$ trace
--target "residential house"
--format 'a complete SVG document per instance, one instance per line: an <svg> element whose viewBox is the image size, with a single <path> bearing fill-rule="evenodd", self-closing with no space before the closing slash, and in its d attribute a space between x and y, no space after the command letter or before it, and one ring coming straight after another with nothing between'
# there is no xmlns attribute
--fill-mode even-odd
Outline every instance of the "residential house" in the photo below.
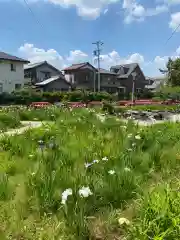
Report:
<svg viewBox="0 0 180 240"><path fill-rule="evenodd" d="M74 64L69 67L64 69L64 73L65 77L66 80L71 83L73 89L83 89L93 91L97 91L98 89L98 69L97 69L89 63L85 62L86 63ZM112 93L114 93L120 91L120 89L124 91L124 90L125 89L120 86L120 82L117 82L116 75L116 73L111 72L105 69L100 68L100 85L101 91L106 91Z"/></svg>
<svg viewBox="0 0 180 240"><path fill-rule="evenodd" d="M121 85L121 82L117 80L117 74L111 71L106 70L101 68L100 71L100 87L101 91L104 91L110 93L123 93L125 92L125 88ZM97 69L96 80L96 86L98 82L98 71Z"/></svg>
<svg viewBox="0 0 180 240"><path fill-rule="evenodd" d="M10 93L14 91L15 90L22 88L24 85L24 64L26 64L30 62L28 61L11 55L4 52L0 52L0 93L5 92Z"/></svg>
<svg viewBox="0 0 180 240"><path fill-rule="evenodd" d="M84 63L74 64L73 64L69 67L68 67L63 70L64 72L65 78L71 85L73 90L74 89L80 89L91 90L91 91L96 88L96 77L97 69L87 62Z"/></svg>
<svg viewBox="0 0 180 240"><path fill-rule="evenodd" d="M151 78L151 81L144 87L148 90L154 92L158 91L161 87L162 85L163 87L166 83L166 78L164 77L153 77L155 78Z"/></svg>
<svg viewBox="0 0 180 240"><path fill-rule="evenodd" d="M61 76L57 75L59 76L54 76L41 82L35 84L36 87L41 90L45 92L49 92L62 91L66 91L66 92L71 90L71 84L67 81L66 81L65 77Z"/></svg>
<svg viewBox="0 0 180 240"><path fill-rule="evenodd" d="M123 88L124 87L126 93L128 93L132 92L133 82L134 79L134 86L135 92L139 93L140 92L144 90L147 83L146 79L138 63L131 63L131 64L127 64L123 65L112 66L110 69L111 72L116 73L117 82L120 82L120 84ZM135 76L133 80L133 75L135 72Z"/></svg>
<svg viewBox="0 0 180 240"><path fill-rule="evenodd" d="M144 75L138 64L134 63L132 64L120 65L111 67L110 71L104 69L100 69L100 87L101 91L106 91L110 93L128 93L132 92L133 80L132 73L136 73L135 82L135 91L139 92L142 91L147 83ZM71 83L74 88L84 89L89 90L98 90L98 69L94 68L90 63L86 62L85 63L75 64L69 67L64 69L64 72L66 80Z"/></svg>
<svg viewBox="0 0 180 240"><path fill-rule="evenodd" d="M44 62L40 62L26 65L24 69L24 73L26 82L26 84L34 85L37 83L43 82L44 80L52 78L54 76L59 76L63 77L63 76L62 72L50 64L46 61L42 61Z"/></svg>

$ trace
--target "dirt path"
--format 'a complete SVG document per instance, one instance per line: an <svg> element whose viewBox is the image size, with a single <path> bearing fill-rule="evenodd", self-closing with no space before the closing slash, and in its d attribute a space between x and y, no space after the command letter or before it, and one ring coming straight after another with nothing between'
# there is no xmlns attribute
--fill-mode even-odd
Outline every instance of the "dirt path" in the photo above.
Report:
<svg viewBox="0 0 180 240"><path fill-rule="evenodd" d="M30 129L37 128L41 127L43 124L43 122L35 121L21 121L21 124L24 126L17 129L11 129L8 131L1 134L0 133L0 137L3 137L7 135L8 136L19 135L26 131Z"/></svg>

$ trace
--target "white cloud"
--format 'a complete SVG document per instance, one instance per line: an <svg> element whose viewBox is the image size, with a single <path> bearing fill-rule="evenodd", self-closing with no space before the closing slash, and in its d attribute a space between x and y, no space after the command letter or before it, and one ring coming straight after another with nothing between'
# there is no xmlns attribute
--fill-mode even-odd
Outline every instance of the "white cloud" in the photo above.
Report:
<svg viewBox="0 0 180 240"><path fill-rule="evenodd" d="M136 63L143 64L144 62L144 58L141 54L137 53L132 54L126 57L121 57L119 54L119 53L114 50L114 51L111 52L107 54L101 55L101 63L102 67L108 69L112 66L114 65L118 65L132 63Z"/></svg>
<svg viewBox="0 0 180 240"><path fill-rule="evenodd" d="M107 12L106 10L108 5L111 4L116 3L122 1L120 0L45 0L48 1L54 4L59 5L62 7L66 8L71 7L76 7L77 11L77 14L80 16L92 19L95 19L100 16L101 13ZM43 0L36 0L39 1L45 1ZM32 2L35 0L29 0Z"/></svg>
<svg viewBox="0 0 180 240"><path fill-rule="evenodd" d="M91 54L87 54L80 50L75 50L71 51L65 56L63 56L54 49L47 49L47 50L35 47L34 44L26 43L19 48L19 52L22 57L26 58L32 62L32 63L42 61L47 61L56 67L62 69L67 66L71 65L73 63L78 63L88 61L93 64L94 62ZM101 67L104 68L109 69L111 66L132 63L139 63L145 74L149 76L156 76L161 75L158 68L165 68L166 64L168 60L168 56L157 56L150 61L146 60L143 55L139 53L134 53L127 56L121 56L117 51L113 50L112 52L105 54L101 54ZM175 52L171 56L172 59L176 59L180 54L180 47L178 47Z"/></svg>
<svg viewBox="0 0 180 240"><path fill-rule="evenodd" d="M164 4L172 5L176 5L180 4L180 0L159 0L160 3L160 1L166 3Z"/></svg>
<svg viewBox="0 0 180 240"><path fill-rule="evenodd" d="M77 63L82 62L90 60L89 59L88 55L80 50L78 50L70 51L68 56L61 56L57 51L53 49L49 49L47 50L35 47L34 45L29 43L25 43L24 45L20 46L18 50L21 56L28 59L31 63L46 61L53 65L59 69L63 69L64 67L73 63Z"/></svg>
<svg viewBox="0 0 180 240"><path fill-rule="evenodd" d="M176 12L176 13L171 14L171 19L169 23L169 27L173 29L174 31L180 24L180 12Z"/></svg>
<svg viewBox="0 0 180 240"><path fill-rule="evenodd" d="M83 62L88 60L88 55L80 50L76 50L74 51L70 51L70 55L67 57L67 61L71 63L76 63Z"/></svg>
<svg viewBox="0 0 180 240"><path fill-rule="evenodd" d="M147 17L154 16L168 11L168 6L164 4L158 5L154 8L146 8L142 5L140 4L135 0L123 0L123 4L122 5L123 9L125 9L125 23L129 24L130 23L134 21L142 21Z"/></svg>
<svg viewBox="0 0 180 240"><path fill-rule="evenodd" d="M63 66L63 62L64 62L63 58L56 50L52 49L44 50L45 49L36 48L33 44L25 43L24 45L19 48L19 53L20 51L21 55L29 59L30 61L34 63L35 62L45 61L45 60L49 61L49 62L57 67L59 67Z"/></svg>

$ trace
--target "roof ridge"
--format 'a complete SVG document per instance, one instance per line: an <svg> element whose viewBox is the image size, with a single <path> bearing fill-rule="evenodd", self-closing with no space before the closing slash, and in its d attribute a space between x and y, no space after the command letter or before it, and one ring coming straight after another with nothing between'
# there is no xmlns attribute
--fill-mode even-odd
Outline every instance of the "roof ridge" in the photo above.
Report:
<svg viewBox="0 0 180 240"><path fill-rule="evenodd" d="M29 63L29 61L24 59L11 54L7 53L3 51L0 51L0 59L5 60L17 61L27 63Z"/></svg>

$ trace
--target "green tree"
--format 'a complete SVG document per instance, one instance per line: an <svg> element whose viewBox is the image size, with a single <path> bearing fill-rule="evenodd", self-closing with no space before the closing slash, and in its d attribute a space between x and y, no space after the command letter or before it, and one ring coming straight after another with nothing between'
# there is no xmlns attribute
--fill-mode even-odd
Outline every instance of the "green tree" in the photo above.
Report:
<svg viewBox="0 0 180 240"><path fill-rule="evenodd" d="M170 57L166 65L166 69L160 69L160 72L164 74L167 74L167 83L168 85L173 87L178 86L180 86L180 58L178 58L174 60L173 61Z"/></svg>

